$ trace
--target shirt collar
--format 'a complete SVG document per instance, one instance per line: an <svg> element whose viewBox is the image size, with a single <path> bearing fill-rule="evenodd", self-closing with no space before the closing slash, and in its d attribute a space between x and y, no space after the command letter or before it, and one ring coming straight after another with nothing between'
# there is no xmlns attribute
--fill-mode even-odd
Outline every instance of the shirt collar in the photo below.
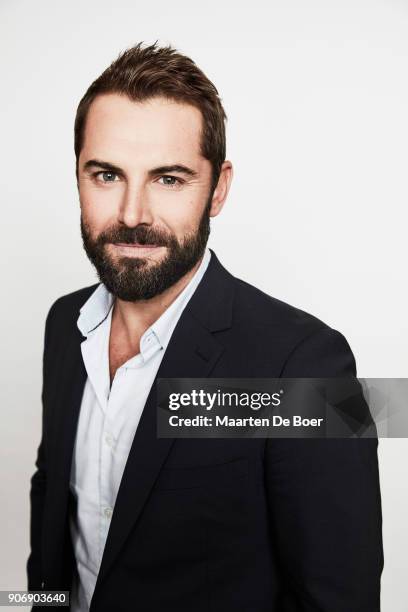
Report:
<svg viewBox="0 0 408 612"><path fill-rule="evenodd" d="M100 283L99 285L80 309L80 314L77 321L77 326L82 335L87 336L103 322L108 316L114 301L114 296L109 292L104 284Z"/></svg>
<svg viewBox="0 0 408 612"><path fill-rule="evenodd" d="M178 319L201 280L208 266L211 257L211 253L207 246L201 262L194 275L186 286L173 302L162 314L144 333L141 339L153 332L157 337L162 347L166 348ZM77 322L77 326L82 335L87 337L92 332L107 318L114 303L115 297L111 294L103 283L101 282L82 307Z"/></svg>

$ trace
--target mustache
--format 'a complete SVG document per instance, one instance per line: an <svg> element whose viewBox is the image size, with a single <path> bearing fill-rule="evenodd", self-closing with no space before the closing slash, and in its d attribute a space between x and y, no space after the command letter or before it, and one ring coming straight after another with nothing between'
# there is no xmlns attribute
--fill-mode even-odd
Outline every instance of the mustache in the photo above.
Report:
<svg viewBox="0 0 408 612"><path fill-rule="evenodd" d="M137 244L153 244L159 246L171 246L175 240L174 236L170 235L162 230L157 229L144 225L139 225L133 228L127 227L115 227L105 231L100 234L97 240L98 244L114 243Z"/></svg>

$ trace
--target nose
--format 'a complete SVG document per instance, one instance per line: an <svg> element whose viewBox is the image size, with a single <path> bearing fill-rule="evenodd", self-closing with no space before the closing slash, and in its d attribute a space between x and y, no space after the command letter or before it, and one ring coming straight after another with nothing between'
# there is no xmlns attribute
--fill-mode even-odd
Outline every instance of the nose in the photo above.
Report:
<svg viewBox="0 0 408 612"><path fill-rule="evenodd" d="M142 223L150 225L153 221L153 218L148 198L143 185L134 186L128 185L124 193L119 212L118 219L120 222L129 227L134 227Z"/></svg>

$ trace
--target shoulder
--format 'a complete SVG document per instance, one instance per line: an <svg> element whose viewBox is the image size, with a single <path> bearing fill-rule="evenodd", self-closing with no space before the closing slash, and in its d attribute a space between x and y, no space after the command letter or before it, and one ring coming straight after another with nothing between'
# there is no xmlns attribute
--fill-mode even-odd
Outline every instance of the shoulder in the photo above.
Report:
<svg viewBox="0 0 408 612"><path fill-rule="evenodd" d="M235 321L251 332L263 332L266 338L273 336L275 341L281 338L289 342L303 339L319 330L328 329L329 325L314 315L300 308L267 294L258 288L243 280L235 277Z"/></svg>
<svg viewBox="0 0 408 612"><path fill-rule="evenodd" d="M308 327L312 330L321 327L328 327L325 323L317 317L293 305L283 301L266 293L258 288L241 279L234 277L236 289L237 305L240 311L247 316L252 313L257 320L267 321L271 324L282 326Z"/></svg>
<svg viewBox="0 0 408 612"><path fill-rule="evenodd" d="M240 332L241 341L249 346L253 346L254 340L262 345L260 349L280 356L282 360L282 376L291 377L329 377L356 373L355 359L349 344L344 335L316 316L291 304L269 295L245 281L234 277L236 291L234 315L235 323Z"/></svg>

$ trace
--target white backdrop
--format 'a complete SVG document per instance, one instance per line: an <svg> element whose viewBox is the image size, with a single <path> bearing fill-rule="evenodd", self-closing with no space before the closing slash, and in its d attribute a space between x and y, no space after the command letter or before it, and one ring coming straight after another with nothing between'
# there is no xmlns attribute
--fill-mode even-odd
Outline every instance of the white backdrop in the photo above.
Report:
<svg viewBox="0 0 408 612"><path fill-rule="evenodd" d="M408 81L408 0L277 0L244 2L207 0L201 4L182 0L148 2L92 0L80 2L0 0L1 108L2 285L1 318L2 357L0 468L2 503L0 511L0 589L26 589L25 564L28 553L29 485L40 434L41 357L45 316L54 298L98 280L83 251L79 232L79 208L74 169L73 122L77 104L88 86L121 51L139 41L169 43L193 58L217 85L228 116L228 157L234 163L235 175L228 201L221 215L213 220L210 244L224 265L233 273L279 298L314 314L346 336L356 356L359 377L408 377L407 341L408 337L407 243ZM408 440L380 440L380 459L384 522L385 565L382 594L384 612L407 612L408 487L404 464L408 458Z"/></svg>

